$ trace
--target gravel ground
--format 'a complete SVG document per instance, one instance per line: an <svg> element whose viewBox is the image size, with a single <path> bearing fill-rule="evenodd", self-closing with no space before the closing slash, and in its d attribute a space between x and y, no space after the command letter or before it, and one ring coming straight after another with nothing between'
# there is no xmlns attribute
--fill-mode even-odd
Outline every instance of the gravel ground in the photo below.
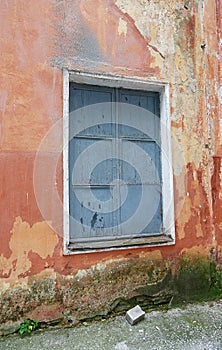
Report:
<svg viewBox="0 0 222 350"><path fill-rule="evenodd" d="M0 338L0 350L42 350L46 349L67 350L71 349L88 350L192 350L222 350L222 300L220 301L189 305L183 309L176 308L165 312L156 311L146 314L145 319L134 326L130 326L127 322L124 317L117 317L109 320L83 325L73 328L60 329L48 331L39 331L23 338L17 335Z"/></svg>

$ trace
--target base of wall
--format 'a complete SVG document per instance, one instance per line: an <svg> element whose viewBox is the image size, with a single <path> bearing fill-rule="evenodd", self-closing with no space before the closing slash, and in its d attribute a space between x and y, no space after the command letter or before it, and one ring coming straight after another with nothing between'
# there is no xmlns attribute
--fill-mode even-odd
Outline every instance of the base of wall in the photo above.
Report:
<svg viewBox="0 0 222 350"><path fill-rule="evenodd" d="M195 301L211 300L222 297L222 266L204 256L190 256L184 255L176 262L172 262L160 260L151 261L145 258L137 258L112 262L107 265L102 265L86 270L79 271L72 275L66 276L55 274L50 277L31 276L26 284L17 285L0 294L0 321L3 325L0 329L0 335L4 335L15 331L18 324L27 318L37 319L42 327L55 325L64 326L74 325L82 321L105 318L111 315L124 313L129 309L138 304L146 311L157 309L167 309L173 306Z"/></svg>

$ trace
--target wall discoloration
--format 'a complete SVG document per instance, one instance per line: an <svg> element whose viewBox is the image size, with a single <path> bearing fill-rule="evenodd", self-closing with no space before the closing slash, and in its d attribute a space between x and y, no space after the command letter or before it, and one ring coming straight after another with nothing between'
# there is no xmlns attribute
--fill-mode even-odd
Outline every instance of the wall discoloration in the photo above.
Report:
<svg viewBox="0 0 222 350"><path fill-rule="evenodd" d="M151 310L157 307L166 307L173 302L177 304L181 300L191 301L212 296L218 296L220 292L221 270L212 262L199 254L197 250L191 254L183 254L177 262L173 265L157 259L153 261L146 257L140 258L121 259L105 264L101 267L94 267L84 270L80 273L74 270L72 274L67 276L56 274L50 269L37 275L26 278L26 283L16 285L3 291L1 297L4 302L0 306L1 323L10 320L15 320L21 317L36 317L40 320L45 320L49 321L58 317L63 323L72 320L80 320L104 318L114 313L123 313L134 305L139 303L145 310Z"/></svg>
<svg viewBox="0 0 222 350"><path fill-rule="evenodd" d="M77 4L68 2L66 5L62 4L55 9L62 17L65 13L66 20L57 24L56 49L58 54L53 60L54 64L60 67L65 66L75 69L77 67L87 67L94 71L96 67L105 71L122 72L135 70L140 75L145 71L149 72L149 75L153 75L158 74L159 68L158 66L151 65L153 58L147 47L147 42L136 27L132 18L126 14L124 15L112 1L100 1L96 3L92 0L87 2L81 1ZM119 23L120 19L126 23L127 27L127 32L125 36L119 34ZM90 13L94 13L93 18Z"/></svg>
<svg viewBox="0 0 222 350"><path fill-rule="evenodd" d="M212 178L212 187L213 213L213 217L217 242L219 246L218 248L219 252L221 250L222 240L222 223L221 219L222 205L222 191L221 193L222 187L222 178L221 176L222 172L222 168L221 157L214 157L214 172Z"/></svg>
<svg viewBox="0 0 222 350"><path fill-rule="evenodd" d="M26 5L22 0L15 3L9 1L1 3L1 12L0 16L1 30L5 32L0 42L1 58L1 68L0 81L1 85L7 93L7 103L4 110L5 121L4 126L4 141L1 146L1 150L36 150L43 136L51 124L51 122L55 122L60 115L60 110L62 105L61 96L61 72L55 68L50 66L49 62L53 51L53 44L52 39L54 31L52 20L49 13L52 13L52 4L48 1L41 3L35 2Z"/></svg>
<svg viewBox="0 0 222 350"><path fill-rule="evenodd" d="M119 20L118 31L119 35L124 35L126 38L127 32L127 22L121 18Z"/></svg>
<svg viewBox="0 0 222 350"><path fill-rule="evenodd" d="M0 294L4 295L0 316L3 321L21 316L42 304L56 303L62 310L69 308L85 317L90 314L105 313L127 307L140 296L148 284L158 285L161 300L162 286L158 284L167 276L170 265L172 276L179 276L178 257L188 255L209 257L222 262L222 183L221 158L222 154L220 120L221 108L218 97L219 88L222 84L221 38L222 28L222 3L216 0L204 1L149 1L116 0L62 1L53 0L41 2L36 0L27 4L22 1L1 1L0 21L1 33L0 48L1 56L0 79L0 228L1 241L0 250ZM45 184L38 183L33 174L36 153L47 132L62 116L62 70L64 68L102 73L122 74L129 77L136 77L169 83L175 195L176 246L158 248L153 247L67 256L63 256L62 205L57 205L54 196L47 196L50 185L57 189L61 200L63 173L61 158L58 163L55 178L49 179L48 175L58 149L62 149L60 134L55 132L43 156ZM172 297L172 290L163 294L162 302ZM155 298L151 292L151 297L142 302L152 305ZM33 182L35 178L39 194L37 199ZM40 211L40 201L44 211ZM109 308L104 307L109 301Z"/></svg>
<svg viewBox="0 0 222 350"><path fill-rule="evenodd" d="M33 261L32 262L31 255L32 253L36 253L41 259L45 259L48 257L52 257L56 246L58 243L58 237L56 233L51 229L48 223L44 222L36 223L31 227L28 223L23 221L20 217L17 217L13 227L9 243L9 247L11 251L11 254L9 258L4 257L4 255L0 255L0 264L1 268L0 273L2 278L7 278L7 281L12 282L16 280L21 277L24 277L31 274ZM1 286L1 280L0 283Z"/></svg>

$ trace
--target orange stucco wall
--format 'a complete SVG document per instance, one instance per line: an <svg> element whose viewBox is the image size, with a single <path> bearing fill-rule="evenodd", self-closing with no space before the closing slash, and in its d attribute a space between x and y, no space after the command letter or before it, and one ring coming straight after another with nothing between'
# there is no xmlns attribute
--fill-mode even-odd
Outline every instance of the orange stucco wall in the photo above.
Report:
<svg viewBox="0 0 222 350"><path fill-rule="evenodd" d="M18 284L28 285L30 281L39 276L69 276L86 269L132 257L146 257L152 259L174 260L183 252L194 254L200 253L208 256L212 250L217 258L221 258L222 240L222 201L221 146L219 88L222 83L221 48L219 41L222 30L222 1L209 0L171 1L81 0L63 1L51 0L17 1L7 0L0 3L0 54L1 58L0 73L0 234L0 290L6 291ZM34 185L35 159L41 143L47 133L62 117L63 111L62 70L64 68L101 73L121 74L125 76L140 77L155 81L161 81L170 83L170 105L174 172L176 244L168 247L146 248L63 256L62 206L46 195L49 186L53 186L62 199L63 176L62 157L58 163L55 179L46 179L55 155L53 145L49 145L44 156L46 182L39 186L47 215L43 216L36 198ZM55 145L62 141L55 132Z"/></svg>

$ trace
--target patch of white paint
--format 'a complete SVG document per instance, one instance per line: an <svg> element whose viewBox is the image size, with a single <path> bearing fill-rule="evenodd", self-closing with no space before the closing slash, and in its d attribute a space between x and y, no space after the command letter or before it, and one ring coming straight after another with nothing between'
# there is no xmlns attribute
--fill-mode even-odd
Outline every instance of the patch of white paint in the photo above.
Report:
<svg viewBox="0 0 222 350"><path fill-rule="evenodd" d="M127 32L127 22L121 18L119 18L119 20L118 31L119 35L124 35L126 38Z"/></svg>

